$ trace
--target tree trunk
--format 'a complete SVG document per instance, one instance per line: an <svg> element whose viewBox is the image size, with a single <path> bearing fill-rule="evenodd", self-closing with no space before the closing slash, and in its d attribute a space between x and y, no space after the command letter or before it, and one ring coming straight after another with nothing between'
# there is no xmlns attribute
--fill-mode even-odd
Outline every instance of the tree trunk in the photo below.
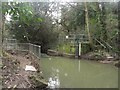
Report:
<svg viewBox="0 0 120 90"><path fill-rule="evenodd" d="M105 3L103 2L101 2L101 13L100 18L101 30L101 39L105 41L107 41L107 36L106 23L106 16Z"/></svg>
<svg viewBox="0 0 120 90"><path fill-rule="evenodd" d="M88 3L84 2L85 10L85 23L86 21L85 26L86 31L87 30L89 42L92 47L93 42L92 44L92 41L91 34L89 28L89 22L88 11L87 4Z"/></svg>

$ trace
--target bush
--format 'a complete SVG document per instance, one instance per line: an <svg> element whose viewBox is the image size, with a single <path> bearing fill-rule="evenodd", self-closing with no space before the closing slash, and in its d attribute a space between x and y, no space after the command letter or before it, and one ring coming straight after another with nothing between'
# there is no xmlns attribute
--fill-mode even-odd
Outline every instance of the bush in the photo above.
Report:
<svg viewBox="0 0 120 90"><path fill-rule="evenodd" d="M68 43L67 44L63 44L58 46L57 50L61 52L72 54L76 53L75 52L75 48L73 47Z"/></svg>
<svg viewBox="0 0 120 90"><path fill-rule="evenodd" d="M91 48L89 43L82 43L82 49L81 47L82 54L85 54L91 51Z"/></svg>

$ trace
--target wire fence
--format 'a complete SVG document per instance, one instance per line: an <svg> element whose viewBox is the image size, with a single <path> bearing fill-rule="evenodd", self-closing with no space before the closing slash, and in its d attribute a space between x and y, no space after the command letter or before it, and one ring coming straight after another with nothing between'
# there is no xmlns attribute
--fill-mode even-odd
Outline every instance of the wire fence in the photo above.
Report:
<svg viewBox="0 0 120 90"><path fill-rule="evenodd" d="M41 46L29 43L17 43L16 39L7 39L4 41L3 48L4 46L4 50L14 50L23 51L27 51L37 57L38 59L41 58Z"/></svg>

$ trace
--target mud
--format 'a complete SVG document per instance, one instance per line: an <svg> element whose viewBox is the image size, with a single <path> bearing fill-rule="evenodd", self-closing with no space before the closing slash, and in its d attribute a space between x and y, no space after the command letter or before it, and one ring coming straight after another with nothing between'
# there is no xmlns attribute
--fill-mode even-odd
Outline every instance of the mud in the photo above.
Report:
<svg viewBox="0 0 120 90"><path fill-rule="evenodd" d="M3 65L2 68L2 84L3 88L35 88L37 87L42 88L46 88L47 84L43 77L42 73L41 72L39 63L37 58L31 54L27 52L13 51L7 51L5 52L4 53L4 58L2 58ZM37 72L29 71L25 71L25 69L26 65L30 65L34 66L37 70ZM37 81L33 80L31 77L35 77L39 80Z"/></svg>

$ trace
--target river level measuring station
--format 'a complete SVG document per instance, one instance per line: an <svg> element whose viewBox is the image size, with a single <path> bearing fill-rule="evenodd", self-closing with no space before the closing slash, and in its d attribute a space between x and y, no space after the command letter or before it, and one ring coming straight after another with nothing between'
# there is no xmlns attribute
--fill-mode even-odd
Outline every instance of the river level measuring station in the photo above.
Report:
<svg viewBox="0 0 120 90"><path fill-rule="evenodd" d="M88 37L83 34L71 34L67 36L66 35L66 39L67 39L73 42L75 44L73 44L75 48L75 56L77 59L80 55L81 57L82 51L82 44L85 43L83 44L87 43L85 44L89 43Z"/></svg>

